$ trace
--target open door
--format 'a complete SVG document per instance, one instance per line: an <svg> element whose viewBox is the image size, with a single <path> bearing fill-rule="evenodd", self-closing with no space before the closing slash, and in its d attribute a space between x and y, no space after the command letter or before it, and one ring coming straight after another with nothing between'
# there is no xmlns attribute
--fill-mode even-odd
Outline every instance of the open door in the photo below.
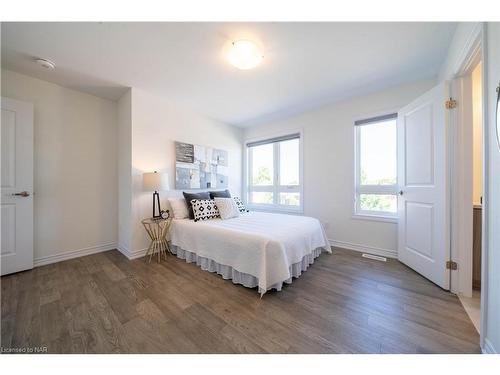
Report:
<svg viewBox="0 0 500 375"><path fill-rule="evenodd" d="M398 259L447 291L450 285L449 274L446 264L450 259L449 230L448 179L447 116L445 104L449 97L449 85L442 83L421 96L399 111L397 124L398 134L398 183L399 187L398 212Z"/></svg>

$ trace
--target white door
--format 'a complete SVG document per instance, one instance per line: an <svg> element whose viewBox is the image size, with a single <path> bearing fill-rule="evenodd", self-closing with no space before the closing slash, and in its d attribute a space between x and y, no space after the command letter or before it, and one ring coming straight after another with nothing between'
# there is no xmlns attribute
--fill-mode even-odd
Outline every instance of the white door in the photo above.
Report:
<svg viewBox="0 0 500 375"><path fill-rule="evenodd" d="M448 174L447 153L447 116L445 103L449 96L449 85L442 83L418 98L398 112L398 184L400 189L398 203L398 259L444 289L449 289L449 271L446 267L446 263L450 258L449 235Z"/></svg>
<svg viewBox="0 0 500 375"><path fill-rule="evenodd" d="M0 258L2 275L33 268L33 108L32 104L6 98L1 98L1 254Z"/></svg>

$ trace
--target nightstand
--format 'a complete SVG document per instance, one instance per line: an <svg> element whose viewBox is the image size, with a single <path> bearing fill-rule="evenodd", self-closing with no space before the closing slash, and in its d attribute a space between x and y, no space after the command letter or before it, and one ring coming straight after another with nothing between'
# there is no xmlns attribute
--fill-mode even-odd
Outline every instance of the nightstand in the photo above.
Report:
<svg viewBox="0 0 500 375"><path fill-rule="evenodd" d="M171 222L170 218L166 219L160 218L149 218L141 221L151 240L151 242L145 255L146 261L149 254L149 264L153 256L156 255L158 263L161 262L163 256L166 260L167 251L171 252L167 240L167 235Z"/></svg>

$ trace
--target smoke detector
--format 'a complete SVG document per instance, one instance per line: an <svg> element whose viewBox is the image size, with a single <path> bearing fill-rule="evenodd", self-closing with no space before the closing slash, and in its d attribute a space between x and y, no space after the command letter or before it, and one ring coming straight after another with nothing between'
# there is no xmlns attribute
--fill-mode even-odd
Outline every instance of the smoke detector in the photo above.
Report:
<svg viewBox="0 0 500 375"><path fill-rule="evenodd" d="M46 69L50 70L54 70L55 68L55 63L49 60L40 58L36 58L35 61L36 63Z"/></svg>

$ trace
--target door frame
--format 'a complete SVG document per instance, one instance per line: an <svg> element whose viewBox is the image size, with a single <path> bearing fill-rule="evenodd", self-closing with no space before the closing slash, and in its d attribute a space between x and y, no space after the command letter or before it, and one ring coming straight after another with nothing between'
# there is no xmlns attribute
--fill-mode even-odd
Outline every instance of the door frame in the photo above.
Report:
<svg viewBox="0 0 500 375"><path fill-rule="evenodd" d="M472 147L472 139L466 137L468 130L472 135L472 129L467 122L471 109L461 105L470 95L470 82L468 77L479 61L482 63L481 75L482 93L482 138L482 174L483 178L482 231L482 239L481 292L480 343L482 348L484 343L484 326L486 309L487 273L487 254L488 228L487 224L488 210L487 198L488 194L488 147L489 135L488 131L487 86L486 32L486 24L481 22L475 25L461 51L453 72L452 97L457 100L458 105L451 115L450 150L455 157L450 158L451 198L450 220L452 224L451 233L451 259L458 262L458 270L451 273L450 288L451 292L466 296L471 296L472 292L472 191L470 191L470 202L461 198L461 193L472 178L472 154L468 155L471 160L467 160L466 145Z"/></svg>

